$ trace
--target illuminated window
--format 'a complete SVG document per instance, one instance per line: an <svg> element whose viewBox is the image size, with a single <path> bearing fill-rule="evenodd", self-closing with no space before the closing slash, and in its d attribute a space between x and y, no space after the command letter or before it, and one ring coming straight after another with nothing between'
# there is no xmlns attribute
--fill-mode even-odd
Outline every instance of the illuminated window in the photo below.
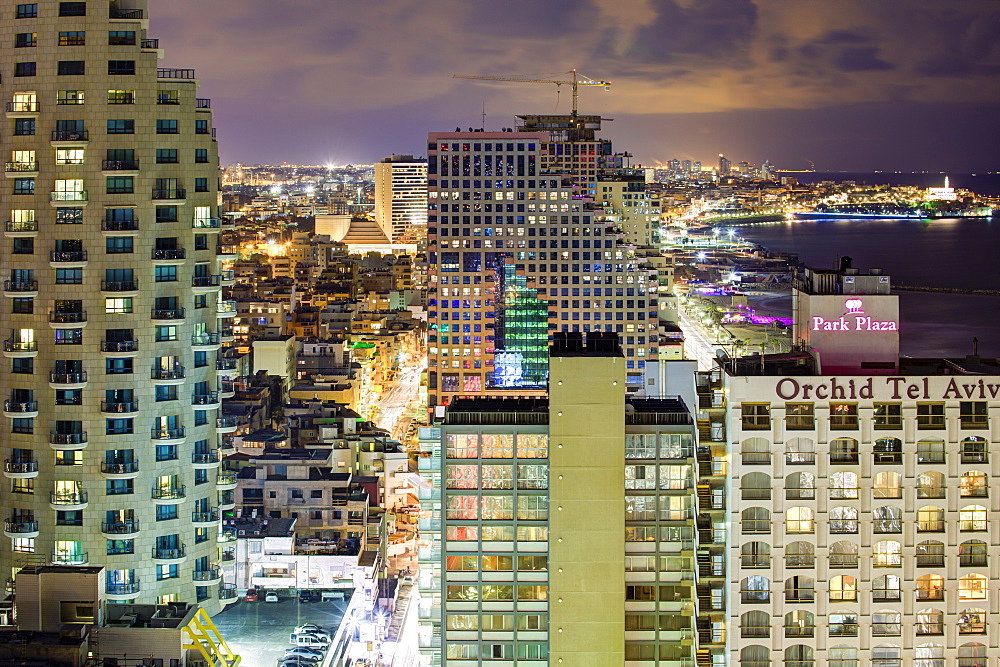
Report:
<svg viewBox="0 0 1000 667"><path fill-rule="evenodd" d="M961 577L959 581L958 594L959 601L986 601L988 594L988 586L989 582L987 576L980 574L969 574Z"/></svg>
<svg viewBox="0 0 1000 667"><path fill-rule="evenodd" d="M791 430L813 430L815 426L814 405L811 403L785 403L786 425L786 429Z"/></svg>
<svg viewBox="0 0 1000 667"><path fill-rule="evenodd" d="M830 403L830 410L829 425L831 430L858 430L858 425L857 403Z"/></svg>
<svg viewBox="0 0 1000 667"><path fill-rule="evenodd" d="M926 601L933 600L935 601L944 600L944 580L941 575L933 574L926 574L917 578L916 585L917 600Z"/></svg>
<svg viewBox="0 0 1000 667"><path fill-rule="evenodd" d="M792 507L787 509L786 530L786 534L813 534L815 531L815 526L814 513L812 509L807 507Z"/></svg>
<svg viewBox="0 0 1000 667"><path fill-rule="evenodd" d="M902 497L902 479L900 474L892 471L884 471L875 474L872 488L873 498L878 499L897 499Z"/></svg>
<svg viewBox="0 0 1000 667"><path fill-rule="evenodd" d="M876 542L873 547L873 567L901 567L902 563L901 552L901 544L894 540L886 540Z"/></svg>
<svg viewBox="0 0 1000 667"><path fill-rule="evenodd" d="M810 500L815 499L815 475L810 472L800 472L787 475L785 482L785 495L786 499L806 499Z"/></svg>
<svg viewBox="0 0 1000 667"><path fill-rule="evenodd" d="M858 477L857 473L851 472L835 472L830 474L828 479L829 499L858 499Z"/></svg>
<svg viewBox="0 0 1000 667"><path fill-rule="evenodd" d="M815 618L813 613L803 610L796 610L785 615L784 620L784 636L787 638L800 638L813 637L815 632Z"/></svg>
<svg viewBox="0 0 1000 667"><path fill-rule="evenodd" d="M985 472L977 470L973 470L965 473L960 477L959 488L961 497L988 497L988 477Z"/></svg>
<svg viewBox="0 0 1000 667"><path fill-rule="evenodd" d="M784 554L785 567L789 569L812 568L815 566L815 548L813 544L805 541L797 541L789 544L785 547Z"/></svg>
<svg viewBox="0 0 1000 667"><path fill-rule="evenodd" d="M829 558L829 566L832 568L858 568L858 544L848 541L839 541L830 545Z"/></svg>
<svg viewBox="0 0 1000 667"><path fill-rule="evenodd" d="M959 530L965 532L979 532L988 530L988 512L986 507L981 505L968 505L961 509L959 515Z"/></svg>

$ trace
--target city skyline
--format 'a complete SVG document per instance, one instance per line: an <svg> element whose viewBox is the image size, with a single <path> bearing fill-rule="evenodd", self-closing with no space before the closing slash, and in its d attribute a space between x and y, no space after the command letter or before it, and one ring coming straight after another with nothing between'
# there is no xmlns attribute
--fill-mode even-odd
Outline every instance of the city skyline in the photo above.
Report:
<svg viewBox="0 0 1000 667"><path fill-rule="evenodd" d="M450 0L438 0L431 5L352 6L347 23L338 3L299 0L292 10L256 0L236 6L195 5L192 0L164 3L153 16L151 33L175 44L165 66L199 65L203 88L216 100L220 130L232 140L223 142L222 162L360 163L397 153L422 154L423 134L431 128L479 127L485 105L487 130L510 126L517 112L569 112L569 92L549 85L499 84L451 79L454 74L488 74L553 78L574 67L587 75L612 81L611 92L591 88L581 94L581 112L614 117L607 134L618 143L640 147L634 160L650 166L659 158L706 159L721 152L799 170L814 162L819 170L918 169L983 172L994 167L990 149L998 139L990 120L997 113L995 29L1000 13L983 2L838 3L835 8L805 3L791 10L772 1L721 0L689 6L682 2L577 3L549 2L542 8L451 6Z"/></svg>

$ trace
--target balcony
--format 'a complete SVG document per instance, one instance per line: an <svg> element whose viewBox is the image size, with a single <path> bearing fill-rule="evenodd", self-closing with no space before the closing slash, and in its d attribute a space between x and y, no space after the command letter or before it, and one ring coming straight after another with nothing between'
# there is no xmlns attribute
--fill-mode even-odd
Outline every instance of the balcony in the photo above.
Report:
<svg viewBox="0 0 1000 667"><path fill-rule="evenodd" d="M5 224L5 236L9 238L25 238L37 236L39 228L37 220L29 221L7 221Z"/></svg>
<svg viewBox="0 0 1000 667"><path fill-rule="evenodd" d="M236 260L239 256L239 246L235 244L219 244L216 249L216 254L218 258L226 260Z"/></svg>
<svg viewBox="0 0 1000 667"><path fill-rule="evenodd" d="M58 389L81 389L87 386L88 380L88 374L84 372L61 373L53 372L50 375L49 384L51 388Z"/></svg>
<svg viewBox="0 0 1000 667"><path fill-rule="evenodd" d="M5 111L8 118L34 118L38 116L39 112L39 105L37 101L14 101L6 103Z"/></svg>
<svg viewBox="0 0 1000 667"><path fill-rule="evenodd" d="M153 487L151 494L152 500L158 504L178 504L184 501L186 497L186 487L182 485L174 487Z"/></svg>
<svg viewBox="0 0 1000 667"><path fill-rule="evenodd" d="M140 591L140 583L137 579L136 581L127 583L106 583L106 594L109 600L124 600L136 598Z"/></svg>
<svg viewBox="0 0 1000 667"><path fill-rule="evenodd" d="M9 177L29 177L38 175L38 162L7 162L5 165L5 174Z"/></svg>
<svg viewBox="0 0 1000 667"><path fill-rule="evenodd" d="M220 341L223 343L227 343L235 341L235 335L234 331L232 327L220 327L219 331Z"/></svg>
<svg viewBox="0 0 1000 667"><path fill-rule="evenodd" d="M141 39L140 42L140 48L153 50L159 48L158 39Z"/></svg>
<svg viewBox="0 0 1000 667"><path fill-rule="evenodd" d="M110 358L133 357L138 353L138 341L130 340L132 341L101 341L101 348L102 356Z"/></svg>
<svg viewBox="0 0 1000 667"><path fill-rule="evenodd" d="M205 231L210 233L214 230L217 231L221 230L221 223L219 218L193 218L192 228L199 231Z"/></svg>
<svg viewBox="0 0 1000 667"><path fill-rule="evenodd" d="M179 444L186 438L186 431L184 427L166 429L164 428L153 427L151 430L151 439L161 444Z"/></svg>
<svg viewBox="0 0 1000 667"><path fill-rule="evenodd" d="M216 427L217 433L231 433L236 431L239 425L237 418L233 417L221 417L216 419Z"/></svg>
<svg viewBox="0 0 1000 667"><path fill-rule="evenodd" d="M51 132L51 142L71 146L85 146L89 141L89 132L86 130L56 130Z"/></svg>
<svg viewBox="0 0 1000 667"><path fill-rule="evenodd" d="M186 257L186 253L185 249L154 249L152 252L152 258L153 262L159 264L174 265L183 264Z"/></svg>
<svg viewBox="0 0 1000 667"><path fill-rule="evenodd" d="M226 318L235 317L237 314L237 301L221 301L217 303L217 309L216 316L219 318Z"/></svg>
<svg viewBox="0 0 1000 667"><path fill-rule="evenodd" d="M89 563L88 552L77 553L51 552L51 565L76 566L83 566Z"/></svg>
<svg viewBox="0 0 1000 667"><path fill-rule="evenodd" d="M195 69L157 68L157 78L166 79L195 79Z"/></svg>
<svg viewBox="0 0 1000 667"><path fill-rule="evenodd" d="M235 270L228 269L220 271L220 277L222 286L232 286L236 282Z"/></svg>
<svg viewBox="0 0 1000 667"><path fill-rule="evenodd" d="M231 491L224 491L219 494L219 509L222 511L227 511L235 508L235 494Z"/></svg>
<svg viewBox="0 0 1000 667"><path fill-rule="evenodd" d="M38 353L38 346L36 341L16 341L6 340L3 344L3 355L8 358L21 358L36 357Z"/></svg>
<svg viewBox="0 0 1000 667"><path fill-rule="evenodd" d="M38 282L34 280L24 281L5 280L3 285L4 291L4 296L11 298L33 298L38 296Z"/></svg>
<svg viewBox="0 0 1000 667"><path fill-rule="evenodd" d="M64 511L76 511L85 509L89 503L88 493L84 491L78 491L76 492L56 492L50 493L50 507L55 510Z"/></svg>
<svg viewBox="0 0 1000 667"><path fill-rule="evenodd" d="M217 535L217 544L234 544L237 540L237 535L235 529L225 528Z"/></svg>
<svg viewBox="0 0 1000 667"><path fill-rule="evenodd" d="M120 539L133 538L139 534L140 530L140 522L137 520L126 521L104 522L101 525L101 532L104 537L108 539Z"/></svg>
<svg viewBox="0 0 1000 667"><path fill-rule="evenodd" d="M202 333L192 335L191 342L193 351L217 351L221 346L219 334L215 333Z"/></svg>
<svg viewBox="0 0 1000 667"><path fill-rule="evenodd" d="M182 545L181 546L165 548L154 547L152 550L152 558L154 563L159 564L173 564L182 562L186 557L186 546Z"/></svg>
<svg viewBox="0 0 1000 667"><path fill-rule="evenodd" d="M86 266L88 261L88 255L86 251L51 251L49 263L54 268L82 268Z"/></svg>
<svg viewBox="0 0 1000 667"><path fill-rule="evenodd" d="M217 391L206 394L196 394L192 395L192 404L196 410L202 410L217 409L221 407L221 400Z"/></svg>
<svg viewBox="0 0 1000 667"><path fill-rule="evenodd" d="M5 526L4 535L10 538L36 538L39 534L39 527L37 521L29 520L25 520L18 518L13 518L5 521Z"/></svg>
<svg viewBox="0 0 1000 667"><path fill-rule="evenodd" d="M5 417L10 418L34 418L38 416L38 401L21 401L5 400L3 412Z"/></svg>
<svg viewBox="0 0 1000 667"><path fill-rule="evenodd" d="M216 360L216 370L224 374L231 374L237 370L238 366L238 360L225 358Z"/></svg>
<svg viewBox="0 0 1000 667"><path fill-rule="evenodd" d="M151 379L154 385L172 385L183 384L186 376L184 367L176 367L172 369L153 369L151 372Z"/></svg>
<svg viewBox="0 0 1000 667"><path fill-rule="evenodd" d="M157 309L155 308L151 310L151 319L153 324L171 325L185 319L185 308L163 309Z"/></svg>
<svg viewBox="0 0 1000 667"><path fill-rule="evenodd" d="M139 222L135 219L129 220L102 220L101 225L101 230L106 236L125 235L130 235L139 230Z"/></svg>
<svg viewBox="0 0 1000 667"><path fill-rule="evenodd" d="M192 278L192 291L196 294L201 294L218 291L221 287L221 277L218 275L211 275L207 276L196 276Z"/></svg>
<svg viewBox="0 0 1000 667"><path fill-rule="evenodd" d="M197 525L194 527L206 527L206 524L216 524L221 519L218 509L205 512L192 512L192 523Z"/></svg>
<svg viewBox="0 0 1000 667"><path fill-rule="evenodd" d="M237 588L235 584L227 583L223 583L219 585L218 594L218 599L224 603L232 603L238 600L239 597Z"/></svg>
<svg viewBox="0 0 1000 667"><path fill-rule="evenodd" d="M182 200L186 199L186 189L177 188L171 189L157 189L153 188L151 192L151 199L155 201L165 201Z"/></svg>
<svg viewBox="0 0 1000 667"><path fill-rule="evenodd" d="M138 281L132 280L130 281L102 281L101 286L101 291L104 296L138 296Z"/></svg>
<svg viewBox="0 0 1000 667"><path fill-rule="evenodd" d="M217 489L221 491L226 490L231 490L236 488L238 481L238 473L233 471L223 471L218 473L216 485Z"/></svg>
<svg viewBox="0 0 1000 667"><path fill-rule="evenodd" d="M104 477L108 479L131 479L136 477L139 472L139 464L136 460L131 462L101 462L101 472Z"/></svg>
<svg viewBox="0 0 1000 667"><path fill-rule="evenodd" d="M88 435L86 432L76 433L62 433L50 432L50 448L56 451L63 451L78 450L86 448L88 441Z"/></svg>
<svg viewBox="0 0 1000 667"><path fill-rule="evenodd" d="M113 20L140 20L144 19L144 12L140 9L120 9L112 8L110 11L109 18Z"/></svg>
<svg viewBox="0 0 1000 667"><path fill-rule="evenodd" d="M216 583L221 582L222 577L221 570L218 565L214 565L204 570L195 570L192 575L193 582L199 582Z"/></svg>
<svg viewBox="0 0 1000 667"><path fill-rule="evenodd" d="M108 401L101 401L101 406L100 410L103 416L111 418L123 416L130 416L139 412L139 401L118 402Z"/></svg>
<svg viewBox="0 0 1000 667"><path fill-rule="evenodd" d="M102 161L102 172L106 175L122 175L127 172L138 173L140 169L140 161L134 159L130 160L106 160Z"/></svg>
<svg viewBox="0 0 1000 667"><path fill-rule="evenodd" d="M38 477L38 461L16 461L6 460L4 464L4 474L7 478L14 479L23 479Z"/></svg>
<svg viewBox="0 0 1000 667"><path fill-rule="evenodd" d="M221 457L218 450L210 450L212 451L201 453L196 453L192 454L192 464L194 469L208 469L218 467L221 463Z"/></svg>
<svg viewBox="0 0 1000 667"><path fill-rule="evenodd" d="M51 328L58 329L81 328L85 327L87 323L87 315L86 311L65 312L50 311L49 316L49 323Z"/></svg>

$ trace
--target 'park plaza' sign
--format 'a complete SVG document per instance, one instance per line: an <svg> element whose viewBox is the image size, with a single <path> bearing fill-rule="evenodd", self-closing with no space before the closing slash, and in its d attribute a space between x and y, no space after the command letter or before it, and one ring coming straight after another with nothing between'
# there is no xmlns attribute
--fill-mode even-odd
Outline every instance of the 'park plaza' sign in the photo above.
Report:
<svg viewBox="0 0 1000 667"><path fill-rule="evenodd" d="M879 320L864 313L862 299L852 298L845 301L846 312L837 319L828 319L822 316L811 316L811 331L898 331L898 322L891 320Z"/></svg>

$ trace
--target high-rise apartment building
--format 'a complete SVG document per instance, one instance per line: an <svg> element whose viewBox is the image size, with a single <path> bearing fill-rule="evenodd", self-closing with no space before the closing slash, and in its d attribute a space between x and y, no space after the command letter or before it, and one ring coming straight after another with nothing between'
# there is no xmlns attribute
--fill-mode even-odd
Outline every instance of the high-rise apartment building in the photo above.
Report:
<svg viewBox="0 0 1000 667"><path fill-rule="evenodd" d="M658 193L646 191L645 170L637 169L619 169L609 171L599 176L596 198L604 209L606 214L605 219L614 223L617 228L621 230L625 244L653 248L659 253L661 208Z"/></svg>
<svg viewBox="0 0 1000 667"><path fill-rule="evenodd" d="M547 664L602 666L674 664L718 665L724 656L725 539L724 462L712 463L710 452L696 452L694 362L678 362L675 377L681 395L663 399L625 398L625 361L615 333L568 334L554 334L548 398L510 399L493 398L457 399L434 426L422 430L421 473L429 484L421 491L420 643L424 665Z"/></svg>
<svg viewBox="0 0 1000 667"><path fill-rule="evenodd" d="M394 155L375 164L375 218L387 238L394 244L410 244L424 247L426 243L427 225L427 161L408 155Z"/></svg>
<svg viewBox="0 0 1000 667"><path fill-rule="evenodd" d="M996 661L994 612L1000 596L996 575L998 447L1000 363L975 355L953 359L899 358L899 310L887 276L875 268L863 273L845 262L840 270L809 270L795 288L797 346L788 354L722 360L717 376L705 379L707 419L702 446L730 448L730 663L748 667L876 664L882 667L971 667Z"/></svg>
<svg viewBox="0 0 1000 667"><path fill-rule="evenodd" d="M622 243L622 230L604 219L604 208L594 203L592 195L602 163L598 157L610 154L610 144L593 136L600 119L593 116L580 131L563 128L569 116L527 117L539 130L511 132L430 133L428 147L429 219L428 223L430 355L429 393L431 405L444 405L454 396L475 396L486 392L541 393L547 384L547 345L551 332L611 332L621 334L626 362L626 382L631 390L658 395L658 373L652 372L657 358L657 271L635 255L635 248Z"/></svg>
<svg viewBox="0 0 1000 667"><path fill-rule="evenodd" d="M218 163L210 100L198 98L194 70L158 68L159 42L149 37L146 0L43 1L5 4L0 39L7 128L0 136L7 180L0 192L6 219L2 254L5 300L2 391L7 432L3 441L4 473L8 486L0 497L6 526L0 557L5 579L25 564L104 566L107 597L111 602L200 602L213 613L236 592L220 586L216 411L220 406L215 355L220 346L218 317L232 317L232 304L218 302L221 283L217 257Z"/></svg>

